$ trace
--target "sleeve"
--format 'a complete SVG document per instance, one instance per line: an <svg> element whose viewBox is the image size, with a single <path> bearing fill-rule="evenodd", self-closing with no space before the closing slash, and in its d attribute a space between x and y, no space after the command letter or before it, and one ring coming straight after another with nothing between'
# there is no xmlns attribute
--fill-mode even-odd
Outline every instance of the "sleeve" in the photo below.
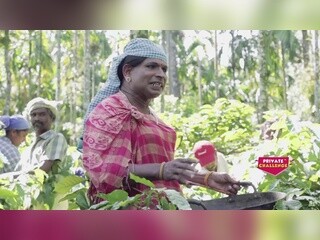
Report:
<svg viewBox="0 0 320 240"><path fill-rule="evenodd" d="M6 142L1 142L2 146L1 145L2 151L0 148L0 154L1 152L0 158L0 162L2 162L3 166L3 168L2 169L0 165L0 173L3 172L10 172L14 171L14 169L19 161L20 161L20 153L16 147L11 144L7 144Z"/></svg>
<svg viewBox="0 0 320 240"><path fill-rule="evenodd" d="M3 166L3 168L0 168L0 173L12 172L16 166L17 164L20 160L20 155L18 151L12 151L6 156L0 152L0 162L2 162Z"/></svg>
<svg viewBox="0 0 320 240"><path fill-rule="evenodd" d="M60 160L60 161L64 159L66 155L68 145L66 140L64 136L60 133L57 133L50 141L47 146L43 149L43 153L40 158L40 161L53 160Z"/></svg>
<svg viewBox="0 0 320 240"><path fill-rule="evenodd" d="M228 165L226 160L223 154L219 152L217 152L218 159L217 172L224 172L228 173Z"/></svg>
<svg viewBox="0 0 320 240"><path fill-rule="evenodd" d="M123 106L119 105L120 103L110 97L99 104L97 106L91 113L85 124L85 129L83 143L83 163L84 167L88 173L92 183L99 192L109 193L114 190L122 187L123 178L127 176L127 170L128 164L132 159L132 147L131 143L132 133L132 124L131 117L132 115L131 110Z"/></svg>

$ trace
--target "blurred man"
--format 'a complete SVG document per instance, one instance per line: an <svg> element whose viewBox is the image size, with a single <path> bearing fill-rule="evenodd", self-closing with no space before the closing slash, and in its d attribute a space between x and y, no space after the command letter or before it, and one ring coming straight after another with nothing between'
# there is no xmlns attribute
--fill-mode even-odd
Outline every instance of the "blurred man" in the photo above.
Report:
<svg viewBox="0 0 320 240"><path fill-rule="evenodd" d="M56 105L54 101L51 101L38 97L29 102L26 107L26 111L29 116L36 135L36 138L32 145L25 152L22 157L21 170L32 169L39 168L46 172L49 172L54 164L59 162L63 160L66 154L68 145L66 140L64 136L60 133L58 133L53 130L51 130L53 123L56 119L57 111Z"/></svg>

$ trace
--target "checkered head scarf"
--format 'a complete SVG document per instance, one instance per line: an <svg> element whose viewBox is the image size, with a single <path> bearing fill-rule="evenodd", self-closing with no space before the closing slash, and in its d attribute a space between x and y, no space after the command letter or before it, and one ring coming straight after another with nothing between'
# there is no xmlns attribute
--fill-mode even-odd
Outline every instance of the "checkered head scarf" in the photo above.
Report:
<svg viewBox="0 0 320 240"><path fill-rule="evenodd" d="M132 40L125 46L123 54L120 55L114 58L111 66L109 74L107 83L117 85L119 91L120 84L120 80L117 73L118 68L123 59L128 56L135 56L142 57L159 59L165 62L167 62L167 57L162 47L145 38L137 38ZM112 94L115 93L114 91Z"/></svg>
<svg viewBox="0 0 320 240"><path fill-rule="evenodd" d="M108 79L104 86L99 91L95 97L94 97L89 106L86 113L85 120L86 120L89 114L96 106L100 102L107 97L119 91L121 82L118 76L117 71L118 67L124 58L128 56L134 56L150 58L159 59L167 63L167 58L166 54L164 50L160 45L156 44L149 40L144 38L137 38L132 40L125 46L123 54L120 55L114 58L113 59L109 72Z"/></svg>

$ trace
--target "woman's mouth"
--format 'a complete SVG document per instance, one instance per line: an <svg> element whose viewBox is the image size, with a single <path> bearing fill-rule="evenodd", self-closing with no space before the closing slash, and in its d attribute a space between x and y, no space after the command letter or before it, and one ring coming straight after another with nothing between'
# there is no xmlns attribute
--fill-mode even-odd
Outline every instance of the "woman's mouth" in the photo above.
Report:
<svg viewBox="0 0 320 240"><path fill-rule="evenodd" d="M162 84L158 82L156 82L151 84L155 87L162 87Z"/></svg>

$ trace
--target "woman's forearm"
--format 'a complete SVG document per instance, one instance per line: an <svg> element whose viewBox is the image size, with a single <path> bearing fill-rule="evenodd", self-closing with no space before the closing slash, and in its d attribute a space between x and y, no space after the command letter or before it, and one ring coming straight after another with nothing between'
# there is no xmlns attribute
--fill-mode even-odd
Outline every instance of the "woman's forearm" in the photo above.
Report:
<svg viewBox="0 0 320 240"><path fill-rule="evenodd" d="M160 168L161 164L159 163L149 163L147 164L129 164L128 169L129 167L129 172L134 174L140 177L147 178L155 179L159 179Z"/></svg>
<svg viewBox="0 0 320 240"><path fill-rule="evenodd" d="M189 177L187 177L187 180L194 184L199 185L204 185L206 184L204 182L206 174L210 171L198 171L200 172L195 172L189 175Z"/></svg>

